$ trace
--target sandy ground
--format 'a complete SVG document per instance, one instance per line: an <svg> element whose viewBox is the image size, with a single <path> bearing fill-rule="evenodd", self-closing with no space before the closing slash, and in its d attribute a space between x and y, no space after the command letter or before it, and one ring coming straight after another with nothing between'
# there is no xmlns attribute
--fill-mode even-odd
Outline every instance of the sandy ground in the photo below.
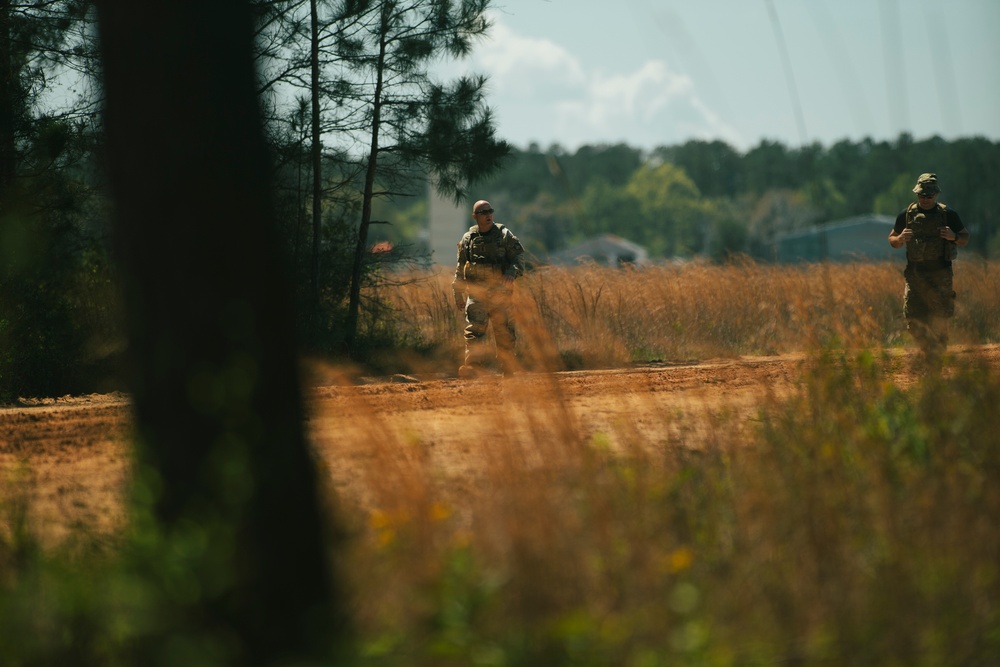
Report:
<svg viewBox="0 0 1000 667"><path fill-rule="evenodd" d="M791 391L799 384L805 359L791 356L714 360L693 364L656 364L624 369L485 377L473 380L400 376L367 380L363 383L318 385L307 392L307 432L338 494L352 505L365 506L382 471L390 484L405 478L405 469L417 467L458 485L474 480L485 460L503 448L527 460L546 442L581 442L600 438L610 448L628 447L633 440L645 446L698 446L718 428L738 429L753 421L757 406L767 394ZM77 527L110 535L124 520L122 500L127 484L130 459L130 403L126 395L114 394L20 401L19 405L0 408L0 529L6 529L21 507L26 507L30 523L48 541L58 541ZM979 355L1000 372L1000 344L951 350L958 357ZM900 364L893 381L903 386L914 381L907 353L898 353ZM545 456L559 456L558 448L546 447Z"/></svg>

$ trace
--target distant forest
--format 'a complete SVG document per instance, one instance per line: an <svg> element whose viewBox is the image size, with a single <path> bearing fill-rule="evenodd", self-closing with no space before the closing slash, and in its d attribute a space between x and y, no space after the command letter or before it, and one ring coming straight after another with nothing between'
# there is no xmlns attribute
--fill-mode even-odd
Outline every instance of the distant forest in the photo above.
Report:
<svg viewBox="0 0 1000 667"><path fill-rule="evenodd" d="M737 253L763 260L773 258L773 242L777 234L865 214L896 215L914 200L912 189L920 172L937 172L943 191L938 200L958 211L972 235L969 251L994 258L1000 256L1000 226L996 203L991 200L1000 177L1000 143L977 137L949 141L936 137L920 140L904 133L894 141L842 141L828 147L817 144L794 148L766 140L743 154L724 142L695 140L650 151L621 144L585 146L571 153L555 145L545 150L536 144L512 151L497 174L472 187L470 199L488 198L498 210L497 217L516 232L530 251L541 257L597 234L613 233L645 246L653 257L703 257L721 261ZM420 246L420 232L426 220L426 190L414 189L415 197L381 203L380 214L394 223L379 230L382 239Z"/></svg>

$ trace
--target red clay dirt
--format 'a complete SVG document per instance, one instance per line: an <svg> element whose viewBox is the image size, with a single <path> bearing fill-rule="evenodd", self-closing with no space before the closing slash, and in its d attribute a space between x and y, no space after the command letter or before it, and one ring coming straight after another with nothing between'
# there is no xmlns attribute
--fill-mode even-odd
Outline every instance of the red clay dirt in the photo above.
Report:
<svg viewBox="0 0 1000 667"><path fill-rule="evenodd" d="M583 442L599 439L610 448L628 448L634 440L646 447L700 445L718 428L738 429L752 422L763 397L795 390L802 376L804 356L791 355L715 360L689 364L653 364L624 369L491 376L472 380L396 376L349 384L326 383L307 391L307 432L341 500L355 507L367 507L381 469L417 466L459 486L475 479L485 460L498 456L497 442L513 443L516 455L529 460L544 441ZM130 401L124 393L21 401L17 405L0 408L0 530L7 530L18 509L27 508L29 525L48 543L59 542L77 528L109 537L124 524L123 498L127 488L130 460ZM1000 344L952 349L955 357L980 357L1000 373ZM900 360L892 381L904 386L913 382L909 353L893 352ZM485 426L494 436L476 436ZM557 449L547 448L545 456L559 455Z"/></svg>

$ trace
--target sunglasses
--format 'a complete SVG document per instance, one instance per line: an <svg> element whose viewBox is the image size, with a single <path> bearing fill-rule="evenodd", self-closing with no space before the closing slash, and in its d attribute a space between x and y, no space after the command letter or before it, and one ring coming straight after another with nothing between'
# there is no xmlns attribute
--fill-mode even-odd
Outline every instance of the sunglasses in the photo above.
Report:
<svg viewBox="0 0 1000 667"><path fill-rule="evenodd" d="M931 199L937 196L937 193L933 194L917 194L918 198L925 199Z"/></svg>
<svg viewBox="0 0 1000 667"><path fill-rule="evenodd" d="M482 215L491 214L495 213L493 208L489 208L487 209L482 209L474 212L476 216L477 215Z"/></svg>

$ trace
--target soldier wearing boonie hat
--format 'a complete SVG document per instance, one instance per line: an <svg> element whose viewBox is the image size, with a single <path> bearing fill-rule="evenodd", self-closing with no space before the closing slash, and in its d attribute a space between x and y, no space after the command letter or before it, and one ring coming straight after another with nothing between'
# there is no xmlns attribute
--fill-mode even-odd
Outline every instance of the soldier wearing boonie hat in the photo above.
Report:
<svg viewBox="0 0 1000 667"><path fill-rule="evenodd" d="M919 176L916 184L912 191L919 196L933 196L940 193L940 189L937 182L937 175L933 173L924 173Z"/></svg>
<svg viewBox="0 0 1000 667"><path fill-rule="evenodd" d="M956 293L953 288L953 274L952 261L957 257L957 247L968 245L969 234L956 211L935 200L941 192L936 173L920 174L913 189L918 201L911 204L897 216L894 227L888 238L890 245L895 248L906 247L907 264L904 273L904 314L908 329L920 347L923 365L930 370L937 370L947 346L949 335L949 323L954 314Z"/></svg>

